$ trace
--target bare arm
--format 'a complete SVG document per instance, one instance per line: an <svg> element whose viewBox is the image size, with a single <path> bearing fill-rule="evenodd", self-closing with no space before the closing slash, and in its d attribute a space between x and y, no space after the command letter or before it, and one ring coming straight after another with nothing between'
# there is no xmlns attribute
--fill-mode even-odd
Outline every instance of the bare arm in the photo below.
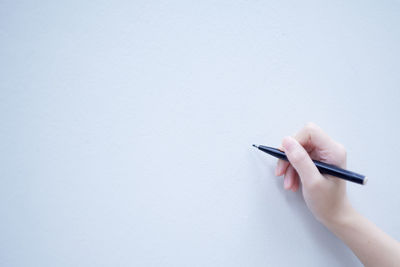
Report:
<svg viewBox="0 0 400 267"><path fill-rule="evenodd" d="M344 214L339 218L325 222L326 227L329 229L345 243L350 247L355 254L365 266L400 266L400 243L385 233L374 224L356 211L352 207L348 207Z"/></svg>

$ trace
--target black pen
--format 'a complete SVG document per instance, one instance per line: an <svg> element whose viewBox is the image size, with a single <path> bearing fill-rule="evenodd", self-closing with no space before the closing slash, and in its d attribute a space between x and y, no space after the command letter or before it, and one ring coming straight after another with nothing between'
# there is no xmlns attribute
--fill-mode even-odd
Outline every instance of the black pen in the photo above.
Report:
<svg viewBox="0 0 400 267"><path fill-rule="evenodd" d="M367 177L363 175L353 172L325 163L319 161L313 160L313 161L318 169L322 174L326 174L334 176L348 181L364 185L367 183ZM253 144L253 146L264 152L269 154L277 158L288 161L286 154L282 151L278 149L266 146Z"/></svg>

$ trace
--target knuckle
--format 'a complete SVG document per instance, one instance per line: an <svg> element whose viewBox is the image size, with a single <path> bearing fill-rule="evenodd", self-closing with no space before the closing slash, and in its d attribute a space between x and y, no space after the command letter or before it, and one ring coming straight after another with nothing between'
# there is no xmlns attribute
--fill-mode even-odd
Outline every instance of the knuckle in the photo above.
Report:
<svg viewBox="0 0 400 267"><path fill-rule="evenodd" d="M306 129L310 132L311 132L315 131L318 127L315 123L311 122L309 122L305 125L305 129Z"/></svg>

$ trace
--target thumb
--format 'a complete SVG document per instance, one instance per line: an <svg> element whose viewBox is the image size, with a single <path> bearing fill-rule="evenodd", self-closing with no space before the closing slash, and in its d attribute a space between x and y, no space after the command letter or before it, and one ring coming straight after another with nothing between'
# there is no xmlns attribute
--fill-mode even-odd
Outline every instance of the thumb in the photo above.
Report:
<svg viewBox="0 0 400 267"><path fill-rule="evenodd" d="M302 183L306 185L316 181L321 176L317 168L305 150L299 143L298 141L291 137L285 137L282 144L285 153L291 165L295 168L301 179Z"/></svg>

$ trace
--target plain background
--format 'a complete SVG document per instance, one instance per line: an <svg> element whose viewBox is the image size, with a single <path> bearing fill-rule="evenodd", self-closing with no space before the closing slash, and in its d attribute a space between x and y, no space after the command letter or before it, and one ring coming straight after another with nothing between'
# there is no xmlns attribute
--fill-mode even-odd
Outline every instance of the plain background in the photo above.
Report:
<svg viewBox="0 0 400 267"><path fill-rule="evenodd" d="M282 179L272 176L276 160L251 148L253 142L277 147L284 136L293 134L309 121L317 123L329 134L348 148L348 168L369 175L369 185L348 184L349 198L358 210L395 238L400 239L399 193L400 183L398 168L400 145L399 109L400 101L400 2L394 1L220 1L0 1L0 266L357 266L361 265L352 252L313 218L304 203L300 192L292 193L282 189Z"/></svg>

